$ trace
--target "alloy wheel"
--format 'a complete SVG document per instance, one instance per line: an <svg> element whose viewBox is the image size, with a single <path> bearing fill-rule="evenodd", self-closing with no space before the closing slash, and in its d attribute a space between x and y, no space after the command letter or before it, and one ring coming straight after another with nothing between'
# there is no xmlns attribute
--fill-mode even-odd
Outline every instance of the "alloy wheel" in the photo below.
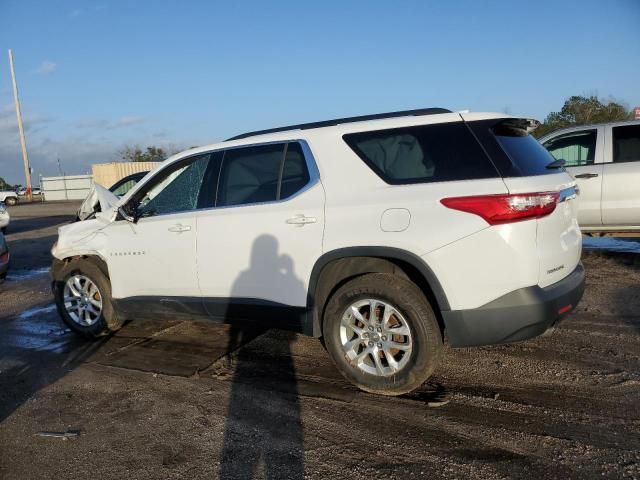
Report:
<svg viewBox="0 0 640 480"><path fill-rule="evenodd" d="M363 299L354 303L346 309L341 319L340 330L340 341L345 355L350 364L366 373L384 377L396 374L406 365L411 355L412 347L412 334L408 323L402 314L392 305L379 299Z"/></svg>

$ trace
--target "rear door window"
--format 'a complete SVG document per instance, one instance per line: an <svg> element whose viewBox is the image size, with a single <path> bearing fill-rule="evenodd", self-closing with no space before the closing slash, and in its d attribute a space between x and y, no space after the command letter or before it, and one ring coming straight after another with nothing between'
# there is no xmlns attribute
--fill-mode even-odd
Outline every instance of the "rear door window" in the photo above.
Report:
<svg viewBox="0 0 640 480"><path fill-rule="evenodd" d="M640 125L629 125L625 126L613 127L612 131L613 139L613 161L617 163L637 161L640 161Z"/></svg>
<svg viewBox="0 0 640 480"><path fill-rule="evenodd" d="M594 163L596 147L597 132L594 128L593 130L584 130L561 135L550 140L544 143L544 146L556 160L565 160L565 167L572 167L590 165Z"/></svg>
<svg viewBox="0 0 640 480"><path fill-rule="evenodd" d="M358 156L379 176L388 184L405 184L465 180L498 177L498 172L464 123L456 122L441 124L410 127L358 133L344 135L343 139Z"/></svg>
<svg viewBox="0 0 640 480"><path fill-rule="evenodd" d="M218 183L217 206L230 206L269 202L286 199L298 192L309 183L310 177L303 151L298 142L244 147L227 150L224 155Z"/></svg>

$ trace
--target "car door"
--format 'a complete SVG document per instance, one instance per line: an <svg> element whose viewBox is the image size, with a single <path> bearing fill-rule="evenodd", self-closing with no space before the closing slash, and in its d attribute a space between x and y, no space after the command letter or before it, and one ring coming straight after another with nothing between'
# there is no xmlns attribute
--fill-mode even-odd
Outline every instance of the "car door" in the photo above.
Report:
<svg viewBox="0 0 640 480"><path fill-rule="evenodd" d="M580 192L578 199L578 222L581 227L597 227L602 225L601 206L603 167L604 136L602 127L594 127L595 128L578 129L560 134L544 141L543 144L554 158L565 161L566 170L575 178Z"/></svg>
<svg viewBox="0 0 640 480"><path fill-rule="evenodd" d="M607 130L605 140L606 148L603 178L602 197L602 212L603 226L640 226L640 124L612 126Z"/></svg>
<svg viewBox="0 0 640 480"><path fill-rule="evenodd" d="M324 223L324 191L309 148L304 142L290 142L228 149L223 156L218 182L216 208L197 213L197 265L199 282L205 305L210 315L219 320L252 318L288 328L299 327L307 302L307 289L313 265L322 252L322 239Z"/></svg>
<svg viewBox="0 0 640 480"><path fill-rule="evenodd" d="M204 188L210 163L210 154L203 154L190 157L161 170L135 193L122 209L136 217L136 221L118 220L105 229L108 248L106 254L114 298L136 299L152 308L157 308L162 300L165 310L179 310L189 303L201 304L196 265L196 225L195 214L198 207L212 206L214 197L209 188Z"/></svg>

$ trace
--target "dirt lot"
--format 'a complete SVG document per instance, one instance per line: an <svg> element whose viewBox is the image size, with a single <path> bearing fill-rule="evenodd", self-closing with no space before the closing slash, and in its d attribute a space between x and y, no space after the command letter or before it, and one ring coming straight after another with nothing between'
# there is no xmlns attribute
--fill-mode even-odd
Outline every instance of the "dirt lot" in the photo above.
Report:
<svg viewBox="0 0 640 480"><path fill-rule="evenodd" d="M0 287L0 479L57 478L294 478L332 479L337 478L640 478L640 254L586 253L584 260L588 274L588 290L578 310L550 335L514 345L469 349L447 349L441 367L420 392L400 398L384 398L356 391L338 375L318 340L275 331L233 331L227 326L182 322L131 322L114 337L93 343L81 342L58 322L52 303L46 270L57 225L70 220L77 204L19 205L10 209L12 220L7 238L13 253L13 268L7 282ZM36 436L40 431L75 432L80 436L67 439Z"/></svg>

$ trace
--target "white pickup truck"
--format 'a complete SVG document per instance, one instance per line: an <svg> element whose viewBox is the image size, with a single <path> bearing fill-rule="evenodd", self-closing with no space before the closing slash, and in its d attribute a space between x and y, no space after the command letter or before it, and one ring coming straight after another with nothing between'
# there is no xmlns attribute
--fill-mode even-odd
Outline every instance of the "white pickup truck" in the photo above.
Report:
<svg viewBox="0 0 640 480"><path fill-rule="evenodd" d="M576 179L580 192L578 199L578 221L582 232L640 232L640 120L573 127L555 131L540 138L540 141L556 159L565 161L566 170Z"/></svg>
<svg viewBox="0 0 640 480"><path fill-rule="evenodd" d="M0 191L0 202L4 202L5 204L10 206L16 204L18 200L18 196L16 192L14 191L8 190L6 191Z"/></svg>

